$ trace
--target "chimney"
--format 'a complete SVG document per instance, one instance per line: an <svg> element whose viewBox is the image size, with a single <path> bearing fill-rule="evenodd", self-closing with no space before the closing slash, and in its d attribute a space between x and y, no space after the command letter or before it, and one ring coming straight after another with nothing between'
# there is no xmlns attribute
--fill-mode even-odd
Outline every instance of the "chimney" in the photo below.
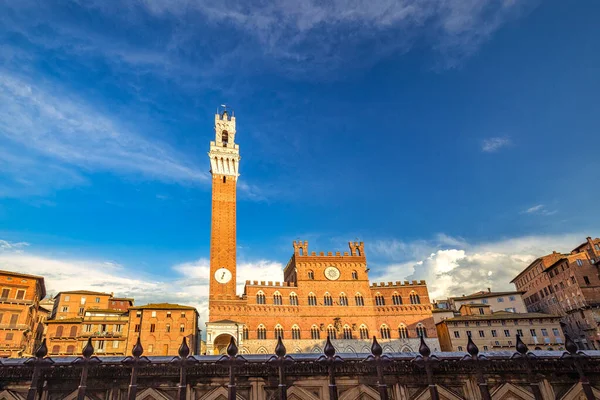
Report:
<svg viewBox="0 0 600 400"><path fill-rule="evenodd" d="M491 294L491 288L488 287L487 289L489 294L490 292Z"/></svg>

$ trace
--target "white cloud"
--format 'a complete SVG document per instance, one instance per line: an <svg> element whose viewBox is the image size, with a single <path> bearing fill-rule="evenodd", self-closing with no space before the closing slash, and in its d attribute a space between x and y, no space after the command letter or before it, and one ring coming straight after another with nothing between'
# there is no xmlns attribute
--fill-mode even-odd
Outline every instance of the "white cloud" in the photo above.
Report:
<svg viewBox="0 0 600 400"><path fill-rule="evenodd" d="M482 243L469 243L465 241L453 243L450 239L446 244L440 243L438 239L430 241L420 241L413 245L410 241L399 246L399 240L391 240L387 251L367 255L388 259L389 263L379 262L385 266L372 271L373 281L426 280L431 298L436 299L467 294L488 288L495 290L514 290L514 285L509 283L518 273L537 257L554 251L567 252L584 241L589 234L583 233L574 234L540 235L517 237ZM412 254L421 254L426 251L428 245L430 250L426 256L410 258L405 249L419 249ZM385 241L381 241L380 246L385 248ZM394 254L392 249L398 249L399 253Z"/></svg>
<svg viewBox="0 0 600 400"><path fill-rule="evenodd" d="M522 213L528 214L541 215L548 216L553 215L557 213L557 210L550 210L543 204L539 204L530 207L523 211Z"/></svg>
<svg viewBox="0 0 600 400"><path fill-rule="evenodd" d="M481 148L483 152L496 152L502 148L506 147L512 144L511 140L507 137L494 137L483 140Z"/></svg>
<svg viewBox="0 0 600 400"><path fill-rule="evenodd" d="M137 305L160 302L169 302L194 306L198 309L202 322L207 321L208 313L209 273L209 260L204 258L196 261L175 265L164 274L172 277L151 275L139 270L134 270L110 261L78 259L37 254L33 251L24 251L29 244L22 242L17 243L0 239L0 269L44 276L48 294L55 294L60 291L80 289L112 293L116 295L134 298ZM281 263L265 260L259 260L255 262L243 262L238 265L237 288L238 294L242 294L245 280L283 280L283 267Z"/></svg>

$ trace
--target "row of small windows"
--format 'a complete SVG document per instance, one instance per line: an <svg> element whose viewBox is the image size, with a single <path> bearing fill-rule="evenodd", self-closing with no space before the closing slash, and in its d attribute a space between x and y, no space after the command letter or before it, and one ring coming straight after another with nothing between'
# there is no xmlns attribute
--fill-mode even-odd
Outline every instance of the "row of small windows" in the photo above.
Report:
<svg viewBox="0 0 600 400"><path fill-rule="evenodd" d="M344 325L339 339L356 339L353 329L349 325ZM414 337L409 333L409 329L405 325L401 324L398 328L397 333L397 338L404 339ZM379 329L380 338L385 339L392 339L392 332L390 328L384 324ZM265 326L261 324L257 329L257 340L267 340L267 330ZM326 336L332 339L338 339L338 335L338 331L333 325L329 325L326 329ZM313 325L310 330L310 339L321 339L321 330L317 325ZM415 329L415 337L427 337L427 330L420 322ZM357 332L360 339L369 339L369 330L365 325L361 325ZM282 339L286 338L284 332L282 325L278 325L274 328L273 335L274 339L281 337ZM291 329L291 339L301 339L301 329L295 324ZM249 340L249 331L246 326L243 330L243 339Z"/></svg>
<svg viewBox="0 0 600 400"><path fill-rule="evenodd" d="M273 296L273 305L283 305L283 296L277 291ZM328 306L333 306L334 302L332 296L328 293L326 293L323 298L323 305ZM403 305L402 297L399 294L395 293L391 296L393 305ZM257 304L266 304L266 295L261 291L256 294L256 300ZM375 297L375 304L378 306L384 306L386 303L385 297L378 293ZM409 298L410 304L421 304L419 295L415 293L410 293ZM348 306L349 304L347 296L343 293L341 293L338 300L338 304L342 306ZM314 306L318 305L316 296L311 292L308 296L308 305ZM355 305L360 306L364 306L364 298L359 292L355 296ZM290 305L299 305L298 296L293 292L289 297Z"/></svg>

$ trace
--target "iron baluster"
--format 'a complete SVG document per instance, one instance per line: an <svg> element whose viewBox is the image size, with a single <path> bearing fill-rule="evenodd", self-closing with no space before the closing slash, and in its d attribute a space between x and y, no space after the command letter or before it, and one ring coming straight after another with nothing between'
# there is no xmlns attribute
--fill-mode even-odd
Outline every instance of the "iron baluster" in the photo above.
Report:
<svg viewBox="0 0 600 400"><path fill-rule="evenodd" d="M377 383L380 396L380 400L388 400L389 398L387 387L385 381L384 370L385 364L387 364L391 361L389 357L383 354L383 350L381 346L378 342L375 336L373 336L373 342L371 348L371 355L367 357L365 361L375 364L376 367L378 383Z"/></svg>
<svg viewBox="0 0 600 400"><path fill-rule="evenodd" d="M539 382L536 378L534 374L533 369L531 365L532 360L534 360L536 356L532 353L528 351L528 348L525 344L521 339L520 335L516 334L516 348L517 352L511 358L517 358L522 359L525 365L529 383L533 393L536 400L544 400L541 391Z"/></svg>
<svg viewBox="0 0 600 400"><path fill-rule="evenodd" d="M40 399L42 396L42 392L43 380L40 379L44 368L48 367L54 363L54 362L51 358L47 357L48 350L45 337L36 351L35 356L25 361L25 364L33 364L33 372L29 389L27 395L27 400L35 400L37 394Z"/></svg>
<svg viewBox="0 0 600 400"><path fill-rule="evenodd" d="M482 364L488 360L482 355L479 355L479 349L472 340L472 336L468 335L467 351L469 354L462 359L465 360L472 360L475 371L477 382L481 396L483 400L491 400L491 396L489 390L488 384L483 375Z"/></svg>
<svg viewBox="0 0 600 400"><path fill-rule="evenodd" d="M179 356L174 358L171 362L179 366L180 374L180 378L178 387L177 400L185 400L187 396L187 367L188 367L197 362L197 360L190 356L190 349L187 343L186 337L183 337L182 343L178 351Z"/></svg>
<svg viewBox="0 0 600 400"><path fill-rule="evenodd" d="M572 362L580 378L580 382L587 400L593 400L595 399L591 385L589 380L585 374L583 370L582 364L589 358L586 354L578 350L577 346L570 337L571 336L565 334L565 347L567 351L560 357Z"/></svg>
<svg viewBox="0 0 600 400"><path fill-rule="evenodd" d="M91 338L89 338L87 343L84 347L82 351L82 357L79 357L73 361L73 365L81 365L82 367L80 382L77 392L77 400L85 400L87 385L88 370L91 365L98 364L102 362L97 356L93 356L94 350L91 340Z"/></svg>
<svg viewBox="0 0 600 400"><path fill-rule="evenodd" d="M420 340L419 355L413 360L417 365L425 368L427 379L431 400L440 400L437 386L434 382L433 375L433 371L434 363L436 363L440 360L435 356L431 356L431 351L421 335Z"/></svg>
<svg viewBox="0 0 600 400"><path fill-rule="evenodd" d="M324 348L324 355L320 356L317 360L317 362L327 365L328 369L329 383L329 396L330 400L338 400L338 393L337 386L335 378L335 366L340 363L343 363L343 359L335 354L335 349L330 340L329 334Z"/></svg>
<svg viewBox="0 0 600 400"><path fill-rule="evenodd" d="M223 356L216 362L221 363L228 365L229 369L229 382L227 386L228 388L228 400L236 400L236 393L235 370L237 365L241 364L246 362L246 359L238 355L238 348L236 344L235 339L231 336L230 342L226 350L227 354Z"/></svg>
<svg viewBox="0 0 600 400"><path fill-rule="evenodd" d="M291 365L295 362L292 357L286 354L286 349L284 345L280 336L279 335L277 344L275 350L275 356L272 356L268 361L268 363L273 364L278 367L278 377L279 381L278 386L278 394L279 400L287 400L287 386L285 380L285 370L286 366Z"/></svg>
<svg viewBox="0 0 600 400"><path fill-rule="evenodd" d="M127 400L135 400L137 393L137 379L138 369L151 362L147 357L143 356L143 346L142 348L140 337L138 337L135 345L132 350L132 356L126 357L122 362L126 365L130 365L132 370L131 373L130 383L128 389Z"/></svg>

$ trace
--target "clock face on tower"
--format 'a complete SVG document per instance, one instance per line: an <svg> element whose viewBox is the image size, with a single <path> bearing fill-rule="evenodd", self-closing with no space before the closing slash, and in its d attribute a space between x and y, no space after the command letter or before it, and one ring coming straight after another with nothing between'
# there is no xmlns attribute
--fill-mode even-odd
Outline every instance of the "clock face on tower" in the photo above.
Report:
<svg viewBox="0 0 600 400"><path fill-rule="evenodd" d="M330 266L326 268L324 272L326 278L330 280L335 280L339 279L340 275L340 271L335 267L334 266Z"/></svg>
<svg viewBox="0 0 600 400"><path fill-rule="evenodd" d="M232 278L232 273L226 268L223 267L216 270L214 277L217 282L223 284L228 283Z"/></svg>

